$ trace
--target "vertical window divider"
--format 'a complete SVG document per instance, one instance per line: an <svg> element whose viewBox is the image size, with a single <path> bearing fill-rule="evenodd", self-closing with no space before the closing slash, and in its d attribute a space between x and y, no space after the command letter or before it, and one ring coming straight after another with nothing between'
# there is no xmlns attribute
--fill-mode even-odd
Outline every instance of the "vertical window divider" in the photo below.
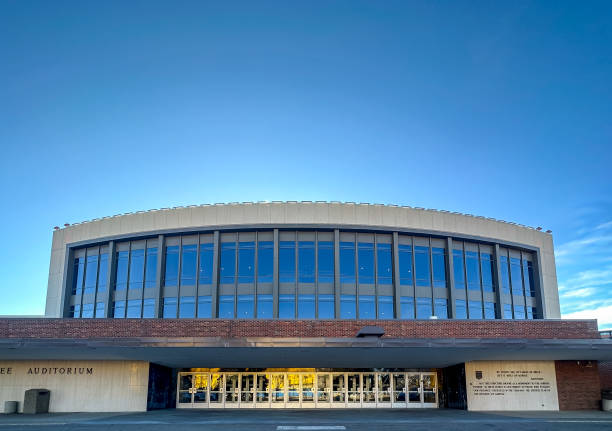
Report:
<svg viewBox="0 0 612 431"><path fill-rule="evenodd" d="M218 318L218 300L219 278L219 271L220 261L219 257L220 249L220 235L218 230L215 230L213 234L213 258L211 294L211 318Z"/></svg>
<svg viewBox="0 0 612 431"><path fill-rule="evenodd" d="M258 270L259 266L258 259L258 250L259 246L258 231L255 231L254 253L253 284L254 282L253 309L253 315L254 319L257 319L258 314L258 294L259 296L258 287Z"/></svg>
<svg viewBox="0 0 612 431"><path fill-rule="evenodd" d="M359 274L359 261L358 257L359 251L358 243L359 233L354 231L353 247L354 251L354 267L355 289L355 319L358 320L360 319L359 308L359 297L360 299L359 290L360 285Z"/></svg>
<svg viewBox="0 0 612 431"><path fill-rule="evenodd" d="M165 245L165 235L159 235L157 245L158 250L157 257L157 262L155 283L154 290L154 297L156 305L154 308L154 318L159 318L163 316L161 312L163 304L162 303L162 279L164 275L165 259L165 252L166 254Z"/></svg>
<svg viewBox="0 0 612 431"><path fill-rule="evenodd" d="M315 312L314 318L317 319L319 318L318 308L319 298L319 291L318 268L318 261L319 257L318 250L318 231L315 231L314 234L314 279L315 284L314 288Z"/></svg>
<svg viewBox="0 0 612 431"><path fill-rule="evenodd" d="M379 297L378 282L378 244L377 242L378 238L378 234L375 233L374 236L374 288L375 312L375 319L380 319L379 312L379 308L378 301Z"/></svg>
<svg viewBox="0 0 612 431"><path fill-rule="evenodd" d="M394 318L400 319L401 315L401 296L399 278L400 278L399 263L399 233L395 230L392 235L392 263L393 271L392 275L394 295Z"/></svg>
<svg viewBox="0 0 612 431"><path fill-rule="evenodd" d="M278 319L279 313L278 314L279 304L279 232L278 228L273 230L273 315L272 319Z"/></svg>
<svg viewBox="0 0 612 431"><path fill-rule="evenodd" d="M417 299L416 292L417 288L416 287L416 254L414 237L412 235L410 241L411 245L412 273L413 282L412 285L413 309L413 314L415 319L417 318L416 297Z"/></svg>
<svg viewBox="0 0 612 431"><path fill-rule="evenodd" d="M240 248L240 232L236 232L235 237L235 249L234 256L235 254L234 264L235 268L234 269L234 290L233 295L234 299L233 301L234 311L233 315L234 319L238 318L238 309L237 311L238 303L238 296L239 270Z"/></svg>
<svg viewBox="0 0 612 431"><path fill-rule="evenodd" d="M464 281L465 279L464 285L466 309L466 318L468 319L470 318L469 307L469 286L468 288L469 283L467 269L467 259L465 247L466 249L466 244L467 243L463 242L461 250L463 263L463 268L462 268L464 275Z"/></svg>
<svg viewBox="0 0 612 431"><path fill-rule="evenodd" d="M435 293L434 278L433 274L434 270L433 257L432 242L432 238L428 236L428 240L429 268L430 287L431 291L431 304L430 317L435 315L434 306L435 308Z"/></svg>
<svg viewBox="0 0 612 431"><path fill-rule="evenodd" d="M486 319L485 316L485 308L484 310L485 298L483 281L482 258L481 245L479 242L478 247L478 257L479 279L480 290L481 304L481 308L482 312L483 320Z"/></svg>
<svg viewBox="0 0 612 431"><path fill-rule="evenodd" d="M298 265L299 253L299 240L298 233L296 230L295 234L294 247L294 314L296 321L299 317L298 312L298 299L299 277Z"/></svg>
<svg viewBox="0 0 612 431"><path fill-rule="evenodd" d="M198 318L199 298L199 290L200 268L200 264L201 242L201 235L199 232L196 236L197 239L196 254L195 282L194 309L194 318Z"/></svg>
<svg viewBox="0 0 612 431"><path fill-rule="evenodd" d="M336 319L340 319L340 254L340 234L339 229L334 229L334 313Z"/></svg>
<svg viewBox="0 0 612 431"><path fill-rule="evenodd" d="M454 319L456 316L455 292L454 267L454 262L453 253L454 249L452 237L446 237L446 252L447 258L446 260L448 273L447 288L449 305L448 309L449 313L449 318Z"/></svg>
<svg viewBox="0 0 612 431"><path fill-rule="evenodd" d="M500 247L498 243L495 243L493 250L493 261L495 277L494 283L496 286L495 292L496 304L495 308L496 312L496 318L503 319L504 315L502 299L502 279L501 272L500 251Z"/></svg>

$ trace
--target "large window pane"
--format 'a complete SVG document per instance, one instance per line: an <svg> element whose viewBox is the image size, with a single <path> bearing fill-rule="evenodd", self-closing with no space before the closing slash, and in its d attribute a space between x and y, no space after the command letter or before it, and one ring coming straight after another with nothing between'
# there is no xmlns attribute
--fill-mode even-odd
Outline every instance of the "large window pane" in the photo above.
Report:
<svg viewBox="0 0 612 431"><path fill-rule="evenodd" d="M520 305L515 305L514 308L514 319L518 319L521 320L525 319L525 307Z"/></svg>
<svg viewBox="0 0 612 431"><path fill-rule="evenodd" d="M523 294L522 278L521 269L520 259L516 258L510 258L510 264L512 293L513 295L522 296Z"/></svg>
<svg viewBox="0 0 612 431"><path fill-rule="evenodd" d="M219 295L219 318L232 319L234 318L234 295Z"/></svg>
<svg viewBox="0 0 612 431"><path fill-rule="evenodd" d="M116 318L125 318L126 306L126 302L125 300L121 300L119 301L115 301L113 305L113 317Z"/></svg>
<svg viewBox="0 0 612 431"><path fill-rule="evenodd" d="M315 319L315 295L310 295L302 294L298 296L298 319Z"/></svg>
<svg viewBox="0 0 612 431"><path fill-rule="evenodd" d="M479 252L467 251L465 252L466 258L467 282L469 290L480 290L480 275L478 253Z"/></svg>
<svg viewBox="0 0 612 431"><path fill-rule="evenodd" d="M94 304L92 303L84 303L82 307L82 318L93 318L94 310Z"/></svg>
<svg viewBox="0 0 612 431"><path fill-rule="evenodd" d="M434 313L437 318L442 319L447 319L448 317L448 303L447 299L441 298L436 298L434 302Z"/></svg>
<svg viewBox="0 0 612 431"><path fill-rule="evenodd" d="M379 243L377 246L377 281L379 285L391 285L392 283L393 270L392 269L392 261L391 244Z"/></svg>
<svg viewBox="0 0 612 431"><path fill-rule="evenodd" d="M375 295L359 295L359 319L376 319Z"/></svg>
<svg viewBox="0 0 612 431"><path fill-rule="evenodd" d="M144 249L132 249L131 252L130 262L129 281L129 289L142 289L143 285L144 271L144 259L145 255Z"/></svg>
<svg viewBox="0 0 612 431"><path fill-rule="evenodd" d="M279 319L295 319L295 295L279 295Z"/></svg>
<svg viewBox="0 0 612 431"><path fill-rule="evenodd" d="M511 304L503 304L503 318L506 319L512 319L513 317L512 308Z"/></svg>
<svg viewBox="0 0 612 431"><path fill-rule="evenodd" d="M430 264L429 247L419 246L415 246L415 265L416 269L415 273L416 277L416 286L431 286L430 275ZM417 319L418 317L418 311L417 313Z"/></svg>
<svg viewBox="0 0 612 431"><path fill-rule="evenodd" d="M84 293L87 294L94 293L96 288L97 275L98 259L97 255L87 256L87 263L85 273L85 286ZM85 310L85 306L83 306L83 311Z"/></svg>
<svg viewBox="0 0 612 431"><path fill-rule="evenodd" d="M356 319L356 295L340 295L340 319Z"/></svg>
<svg viewBox="0 0 612 431"><path fill-rule="evenodd" d="M235 280L236 249L236 246L234 242L227 242L221 243L220 278L220 284L234 284Z"/></svg>
<svg viewBox="0 0 612 431"><path fill-rule="evenodd" d="M532 262L523 259L523 276L525 295L531 297L535 297L535 288L534 281L533 266Z"/></svg>
<svg viewBox="0 0 612 431"><path fill-rule="evenodd" d="M485 319L495 319L495 303L489 302L485 302L484 305L484 315Z"/></svg>
<svg viewBox="0 0 612 431"><path fill-rule="evenodd" d="M469 318L472 319L483 319L483 314L482 305L481 301L468 301L469 311Z"/></svg>
<svg viewBox="0 0 612 431"><path fill-rule="evenodd" d="M99 269L98 272L98 286L97 288L98 292L105 291L107 286L108 270L108 253L104 253L100 255Z"/></svg>
<svg viewBox="0 0 612 431"><path fill-rule="evenodd" d="M355 244L351 242L340 242L340 275L342 283L346 283L355 284Z"/></svg>
<svg viewBox="0 0 612 431"><path fill-rule="evenodd" d="M443 288L446 287L446 274L445 253L445 249L441 248L437 248L433 247L432 250L433 274L434 287L439 287Z"/></svg>
<svg viewBox="0 0 612 431"><path fill-rule="evenodd" d="M273 241L259 241L258 244L258 283L273 283L273 255L274 245Z"/></svg>
<svg viewBox="0 0 612 431"><path fill-rule="evenodd" d="M494 292L493 283L493 274L492 255L487 253L480 253L480 260L482 276L482 287L485 292Z"/></svg>
<svg viewBox="0 0 612 431"><path fill-rule="evenodd" d="M214 247L212 243L204 243L200 245L200 251L199 274L199 285L208 285L212 284L213 268L213 263Z"/></svg>
<svg viewBox="0 0 612 431"><path fill-rule="evenodd" d="M117 253L116 275L115 282L115 290L123 290L127 289L128 273L129 254L128 251L121 251Z"/></svg>
<svg viewBox="0 0 612 431"><path fill-rule="evenodd" d="M176 286L178 282L179 255L179 246L166 246L166 253L165 272L164 281L166 286Z"/></svg>
<svg viewBox="0 0 612 431"><path fill-rule="evenodd" d="M128 300L127 303L127 318L141 318L141 312L142 302L139 298L135 300Z"/></svg>
<svg viewBox="0 0 612 431"><path fill-rule="evenodd" d="M273 319L273 296L268 294L261 294L257 296L257 319Z"/></svg>
<svg viewBox="0 0 612 431"><path fill-rule="evenodd" d="M416 297L417 314L416 315L417 319L429 319L432 315L432 299L427 297Z"/></svg>
<svg viewBox="0 0 612 431"><path fill-rule="evenodd" d="M466 301L457 299L456 301L455 299L455 318L458 319L467 319L467 312Z"/></svg>
<svg viewBox="0 0 612 431"><path fill-rule="evenodd" d="M463 251L455 249L453 252L453 269L455 288L460 289L465 289L465 281L464 262Z"/></svg>
<svg viewBox="0 0 612 431"><path fill-rule="evenodd" d="M358 245L358 279L360 284L374 284L374 243L367 243L359 242Z"/></svg>
<svg viewBox="0 0 612 431"><path fill-rule="evenodd" d="M315 283L315 245L314 241L300 241L298 244L298 263L299 283Z"/></svg>
<svg viewBox="0 0 612 431"><path fill-rule="evenodd" d="M163 299L163 318L176 318L177 316L177 298L175 297L166 297L164 298Z"/></svg>
<svg viewBox="0 0 612 431"><path fill-rule="evenodd" d="M195 318L195 296L181 296L179 306L179 318ZM195 264L194 267L195 270ZM195 273L194 276L195 279Z"/></svg>
<svg viewBox="0 0 612 431"><path fill-rule="evenodd" d="M75 258L74 262L73 275L73 281L72 294L81 294L82 292L84 277L84 272L85 258Z"/></svg>
<svg viewBox="0 0 612 431"><path fill-rule="evenodd" d="M330 241L318 241L318 283L334 283L334 243Z"/></svg>
<svg viewBox="0 0 612 431"><path fill-rule="evenodd" d="M279 282L284 283L295 283L296 263L295 241L280 241L279 246Z"/></svg>
<svg viewBox="0 0 612 431"><path fill-rule="evenodd" d="M80 318L81 313L80 304L76 304L76 305L70 307L70 317L73 318Z"/></svg>
<svg viewBox="0 0 612 431"><path fill-rule="evenodd" d="M413 285L412 254L412 246L410 245L399 244L398 246L400 281L400 285Z"/></svg>
<svg viewBox="0 0 612 431"><path fill-rule="evenodd" d="M154 318L155 316L155 299L153 298L145 298L143 302L143 312L142 317L145 318Z"/></svg>
<svg viewBox="0 0 612 431"><path fill-rule="evenodd" d="M318 319L335 319L335 310L334 295L328 294L320 294L318 297Z"/></svg>
<svg viewBox="0 0 612 431"><path fill-rule="evenodd" d="M238 269L238 283L253 283L255 274L255 242L239 242Z"/></svg>
<svg viewBox="0 0 612 431"><path fill-rule="evenodd" d="M182 248L181 275L181 286L194 286L196 283L197 252L197 245L193 244L188 245L183 245Z"/></svg>
<svg viewBox="0 0 612 431"><path fill-rule="evenodd" d="M103 302L98 302L96 303L95 316L97 318L104 318L106 317L105 312L105 303Z"/></svg>
<svg viewBox="0 0 612 431"><path fill-rule="evenodd" d="M534 319L535 313L536 313L535 308L536 307L527 307L527 319Z"/></svg>
<svg viewBox="0 0 612 431"><path fill-rule="evenodd" d="M414 319L415 315L414 304L414 297L400 297L400 303L401 319Z"/></svg>
<svg viewBox="0 0 612 431"><path fill-rule="evenodd" d="M212 299L210 295L204 295L198 297L197 312L197 318L212 318Z"/></svg>
<svg viewBox="0 0 612 431"><path fill-rule="evenodd" d="M254 295L238 295L237 300L237 319L252 319L254 316Z"/></svg>
<svg viewBox="0 0 612 431"><path fill-rule="evenodd" d="M502 286L502 292L506 294L510 294L510 280L509 275L508 260L507 256L500 256L500 267Z"/></svg>
<svg viewBox="0 0 612 431"><path fill-rule="evenodd" d="M394 315L393 310L394 306L393 305L393 296L378 296L378 318L385 320L389 319L393 319Z"/></svg>
<svg viewBox="0 0 612 431"><path fill-rule="evenodd" d="M146 254L145 284L145 288L154 288L156 284L157 270L157 247L152 247L147 249Z"/></svg>

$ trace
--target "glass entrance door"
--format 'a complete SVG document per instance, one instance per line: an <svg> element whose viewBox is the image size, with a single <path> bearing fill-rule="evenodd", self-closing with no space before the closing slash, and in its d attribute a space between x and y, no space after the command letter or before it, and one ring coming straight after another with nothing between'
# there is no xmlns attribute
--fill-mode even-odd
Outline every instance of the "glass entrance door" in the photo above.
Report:
<svg viewBox="0 0 612 431"><path fill-rule="evenodd" d="M361 383L360 374L349 373L347 376L347 407L361 407Z"/></svg>
<svg viewBox="0 0 612 431"><path fill-rule="evenodd" d="M239 385L240 380L238 374L225 374L225 407L228 408L239 407L240 392Z"/></svg>
<svg viewBox="0 0 612 431"><path fill-rule="evenodd" d="M254 403L255 381L255 374L241 374L241 379L240 408L252 408Z"/></svg>
<svg viewBox="0 0 612 431"><path fill-rule="evenodd" d="M407 375L407 387L408 403L408 407L421 407L421 381L419 373L411 373Z"/></svg>
<svg viewBox="0 0 612 431"><path fill-rule="evenodd" d="M179 381L177 399L179 405L191 405L192 403L193 386L192 385L193 375L189 374L179 376Z"/></svg>
<svg viewBox="0 0 612 431"><path fill-rule="evenodd" d="M267 408L270 406L270 392L269 394L270 386L270 374L257 374L256 377L255 405L256 409L262 407Z"/></svg>
<svg viewBox="0 0 612 431"><path fill-rule="evenodd" d="M422 373L422 391L423 407L437 407L437 381L435 373Z"/></svg>
<svg viewBox="0 0 612 431"><path fill-rule="evenodd" d="M392 376L393 389L392 396L392 407L406 407L406 394L405 390L406 384L406 377L404 373L393 373Z"/></svg>
<svg viewBox="0 0 612 431"><path fill-rule="evenodd" d="M378 373L377 386L377 407L391 407L391 375L388 373Z"/></svg>
<svg viewBox="0 0 612 431"><path fill-rule="evenodd" d="M376 381L374 373L364 373L362 376L363 382L362 387L363 407L376 407Z"/></svg>
<svg viewBox="0 0 612 431"><path fill-rule="evenodd" d="M340 374L332 374L332 407L345 407L346 401L346 397L345 390L346 392L345 378L345 374L344 373Z"/></svg>
<svg viewBox="0 0 612 431"><path fill-rule="evenodd" d="M287 407L294 408L299 407L300 403L300 375L296 373L290 373L286 375L287 379Z"/></svg>
<svg viewBox="0 0 612 431"><path fill-rule="evenodd" d="M215 408L219 408L223 407L223 374L218 373L214 373L210 375L210 388L209 403L210 407Z"/></svg>
<svg viewBox="0 0 612 431"><path fill-rule="evenodd" d="M301 407L312 408L310 407L315 407L314 396L315 398L316 387L315 382L316 378L316 374L312 373L313 374L301 374Z"/></svg>
<svg viewBox="0 0 612 431"><path fill-rule="evenodd" d="M316 405L318 407L330 407L331 397L331 379L329 374L318 374L317 377Z"/></svg>
<svg viewBox="0 0 612 431"><path fill-rule="evenodd" d="M208 374L197 374L193 376L193 400L194 404L201 405L208 403Z"/></svg>
<svg viewBox="0 0 612 431"><path fill-rule="evenodd" d="M271 374L270 390L271 392L271 407L281 408L285 406L285 374Z"/></svg>

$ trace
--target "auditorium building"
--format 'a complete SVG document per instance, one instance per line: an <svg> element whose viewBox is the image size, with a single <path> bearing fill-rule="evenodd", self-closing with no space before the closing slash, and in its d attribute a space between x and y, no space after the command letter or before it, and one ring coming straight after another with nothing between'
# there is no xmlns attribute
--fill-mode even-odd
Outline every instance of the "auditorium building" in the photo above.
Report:
<svg viewBox="0 0 612 431"><path fill-rule="evenodd" d="M612 339L601 337L595 320L561 320L551 231L488 218L443 211L398 206L327 202L270 202L189 206L123 214L54 228L44 318L0 318L0 407L7 401L23 402L25 390L38 387L50 390L50 411L142 411L155 408L242 409L459 408L473 410L556 410L600 408L602 386L611 384Z"/></svg>

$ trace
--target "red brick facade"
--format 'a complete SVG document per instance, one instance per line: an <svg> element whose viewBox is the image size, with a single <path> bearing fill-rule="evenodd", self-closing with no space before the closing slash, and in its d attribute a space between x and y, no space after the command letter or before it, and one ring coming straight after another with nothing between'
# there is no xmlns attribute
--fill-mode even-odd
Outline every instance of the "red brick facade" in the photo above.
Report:
<svg viewBox="0 0 612 431"><path fill-rule="evenodd" d="M555 361L556 374L559 405L560 410L575 410L596 409L600 409L601 395L598 365L596 361Z"/></svg>
<svg viewBox="0 0 612 431"><path fill-rule="evenodd" d="M472 320L378 320L374 321L360 320L248 320L200 319L37 319L0 319L0 338L73 338L77 339L94 338L167 337L214 337L229 338L258 337L305 338L312 337L353 338L365 325L374 325L382 327L387 338L516 338L539 339L592 339L599 338L596 320L567 321L559 320Z"/></svg>
<svg viewBox="0 0 612 431"><path fill-rule="evenodd" d="M600 379L601 389L612 389L612 362L599 362L598 364Z"/></svg>

